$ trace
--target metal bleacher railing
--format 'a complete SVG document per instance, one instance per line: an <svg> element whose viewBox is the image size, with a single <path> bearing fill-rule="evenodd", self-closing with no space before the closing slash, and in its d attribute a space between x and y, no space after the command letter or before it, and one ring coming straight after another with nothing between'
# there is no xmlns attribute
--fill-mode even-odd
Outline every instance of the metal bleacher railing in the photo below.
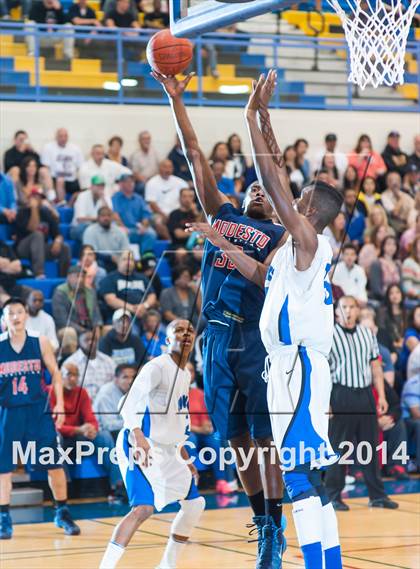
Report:
<svg viewBox="0 0 420 569"><path fill-rule="evenodd" d="M195 39L195 56L194 69L197 73L186 96L189 104L203 106L242 106L247 99L252 79L273 65L278 69L279 81L273 100L273 107L330 110L362 110L419 112L420 72L420 42L408 41L406 83L403 87L357 90L347 80L349 69L349 59L344 37L311 37L303 35L235 34L218 34L214 33ZM146 45L153 31L141 29L134 35L125 35L128 30L92 27L55 26L52 30L43 25L26 24L14 22L0 22L0 100L9 100L135 104L165 104L166 100L160 88L150 75L150 69L145 58ZM70 37L74 40L76 56L71 60L65 59L60 44ZM217 74L211 74L205 54L209 55L213 46L217 53ZM33 54L28 52L27 39L30 35L34 39ZM56 45L45 48L42 40L53 38Z"/></svg>

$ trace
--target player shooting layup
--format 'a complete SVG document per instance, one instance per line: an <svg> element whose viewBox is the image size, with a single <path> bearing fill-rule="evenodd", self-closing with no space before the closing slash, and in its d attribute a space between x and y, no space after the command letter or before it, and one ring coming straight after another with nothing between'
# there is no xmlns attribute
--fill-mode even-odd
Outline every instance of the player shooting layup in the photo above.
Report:
<svg viewBox="0 0 420 569"><path fill-rule="evenodd" d="M296 458L284 474L285 485L293 504L293 515L297 533L307 569L341 569L342 565L336 518L335 513L321 481L320 470L337 460L328 438L328 415L331 387L328 357L332 344L334 321L332 291L328 276L333 252L322 231L336 216L342 204L342 197L336 189L324 183L314 182L302 190L301 197L293 203L286 188L277 175L258 122L262 101L268 100L275 86L276 74L271 70L266 81L263 75L255 85L246 110L246 118L259 178L279 218L290 233L287 242L278 248L269 267L245 256L242 252L206 224L195 224L192 228L200 230L228 255L245 277L265 288L266 296L260 322L261 335L271 363L268 373L268 400L275 443L280 453L287 448ZM309 454L301 452L301 445L313 451Z"/></svg>
<svg viewBox="0 0 420 569"><path fill-rule="evenodd" d="M261 379L266 354L258 326L264 299L262 291L241 275L218 248L207 241L204 252L202 270L203 312L208 321L204 343L204 385L207 409L220 436L228 440L239 457L239 450L249 456L249 451L256 446L269 449L273 441L266 397L267 386ZM273 211L260 186L256 183L247 191L243 211L234 208L225 195L218 190L216 180L202 151L185 109L182 96L192 74L182 81L153 72L153 77L162 84L170 100L179 137L192 174L198 198L206 215L228 239L242 247L248 256L268 266L272 252L284 236L284 228L271 222ZM247 470L241 470L242 463L238 460L240 478L254 513L254 519L259 531L259 551L257 569L277 569L281 562L280 554L283 546L281 532L281 503L283 487L278 464L271 464L269 452L264 455L264 462L260 471L256 451ZM267 140L275 143L269 119L266 120ZM270 155L277 154L274 148Z"/></svg>

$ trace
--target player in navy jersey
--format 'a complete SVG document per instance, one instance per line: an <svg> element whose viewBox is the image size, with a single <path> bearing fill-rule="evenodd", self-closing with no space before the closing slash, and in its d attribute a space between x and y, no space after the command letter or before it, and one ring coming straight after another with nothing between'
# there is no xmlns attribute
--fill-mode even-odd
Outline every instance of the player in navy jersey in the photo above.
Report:
<svg viewBox="0 0 420 569"><path fill-rule="evenodd" d="M24 452L27 443L35 443L35 463L31 467L48 470L48 479L55 500L56 512L54 520L57 527L63 528L67 535L79 535L80 529L73 521L66 503L67 497L67 483L65 473L61 465L43 465L39 463L40 451L43 447L51 448L54 455L56 464L59 456L57 434L53 419L59 427L64 421L64 409L62 380L49 339L26 331L25 326L27 315L24 303L20 299L11 298L3 306L3 317L7 332L0 334L0 539L11 539L13 531L9 508L12 485L12 471L18 466L13 460L13 444L21 443ZM50 372L57 402L51 414L43 376L46 368Z"/></svg>
<svg viewBox="0 0 420 569"><path fill-rule="evenodd" d="M221 438L228 439L238 458L238 469L241 481L254 513L254 522L258 528L259 543L257 565L259 569L280 567L282 542L281 534L283 485L278 465L270 460L270 453L263 453L264 460L260 470L256 451L247 469L242 468L241 453L249 456L250 450L257 447L271 449L272 435L266 395L267 387L262 378L266 353L262 342L258 324L264 301L264 292L240 274L225 253L207 241L204 251L202 269L203 312L208 322L203 345L203 362L205 397L209 414ZM247 190L242 210L236 209L218 189L215 178L201 149L182 100L183 93L192 75L181 81L152 72L155 79L162 84L170 100L178 133L190 168L198 198L209 221L215 229L256 261L269 264L273 251L286 236L284 228L272 222L273 211L260 185L256 182Z"/></svg>

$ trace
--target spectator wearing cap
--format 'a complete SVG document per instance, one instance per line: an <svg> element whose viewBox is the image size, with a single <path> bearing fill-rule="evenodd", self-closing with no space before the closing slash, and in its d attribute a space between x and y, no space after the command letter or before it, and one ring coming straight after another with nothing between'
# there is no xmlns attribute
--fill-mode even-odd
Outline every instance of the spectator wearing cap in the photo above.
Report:
<svg viewBox="0 0 420 569"><path fill-rule="evenodd" d="M101 144L96 144L92 146L90 158L81 165L79 172L79 183L81 190L88 189L91 185L92 178L96 176L102 179L104 184L104 195L109 206L113 195L118 188L116 182L119 177L126 169L123 165L116 162L105 157L105 147Z"/></svg>
<svg viewBox="0 0 420 569"><path fill-rule="evenodd" d="M133 318L131 313L127 310L120 308L115 311L112 318L112 329L104 336L100 340L99 345L99 349L104 353L111 357L117 366L122 364L135 365L139 366L146 362L146 350L142 341L137 335L133 333L131 324Z"/></svg>
<svg viewBox="0 0 420 569"><path fill-rule="evenodd" d="M74 204L74 210L70 233L72 239L82 241L83 235L87 227L91 224L97 222L98 218L98 212L100 208L110 206L105 197L105 179L99 174L95 174L91 179L89 188L78 194Z"/></svg>
<svg viewBox="0 0 420 569"><path fill-rule="evenodd" d="M59 344L54 321L50 314L49 314L43 310L44 304L44 296L41 290L32 290L27 301L27 310L29 315L26 321L26 329L35 331L48 338L54 351L58 351Z"/></svg>
<svg viewBox="0 0 420 569"><path fill-rule="evenodd" d="M186 231L186 224L196 222L199 216L199 213L195 199L195 191L189 188L184 188L180 190L179 201L181 206L170 213L168 224L168 228L170 233L173 249L184 248L191 234Z"/></svg>
<svg viewBox="0 0 420 569"><path fill-rule="evenodd" d="M49 208L42 205L42 200L46 198L40 188L34 188L31 193L27 205L21 206L18 210L16 218L16 234L17 238L16 251L20 258L29 258L36 278L45 278L44 269L45 260L58 260L60 277L66 276L71 258L70 248L64 241L63 237L60 233L57 216Z"/></svg>
<svg viewBox="0 0 420 569"><path fill-rule="evenodd" d="M103 298L109 310L113 312L120 308L127 310L133 317L142 318L146 311L156 305L157 299L153 289L150 285L149 280L144 274L135 270L135 265L133 255L131 251L127 249L119 256L117 270L110 273L102 280L100 288L100 294Z"/></svg>
<svg viewBox="0 0 420 569"><path fill-rule="evenodd" d="M386 179L386 190L382 193L381 198L382 204L388 215L389 219L391 225L398 234L402 233L407 228L409 215L414 208L414 200L402 190L401 176L398 171L388 172Z"/></svg>
<svg viewBox="0 0 420 569"><path fill-rule="evenodd" d="M357 263L357 249L353 244L349 243L344 245L342 249L341 260L336 266L333 275L333 281L334 285L338 286L343 290L344 294L354 296L361 307L367 305L367 293L366 289L367 283L367 279L365 271Z"/></svg>
<svg viewBox="0 0 420 569"><path fill-rule="evenodd" d="M131 385L140 369L139 365L133 365L125 363L120 363L115 370L115 376L113 381L105 384L100 388L93 402L93 408L99 423L100 428L111 433L114 441L116 441L118 435L123 426L123 419L119 412L122 397L129 391Z"/></svg>
<svg viewBox="0 0 420 569"><path fill-rule="evenodd" d="M349 156L349 165L354 167L356 169L359 179L362 180L367 177L371 177L375 179L386 173L386 166L383 159L380 154L373 150L371 139L367 134L363 134L359 138L356 146L353 152Z"/></svg>
<svg viewBox="0 0 420 569"><path fill-rule="evenodd" d="M420 171L417 165L411 162L409 162L407 166L407 171L404 177L403 182L403 187L404 191L408 193L411 197L415 197L418 192L420 192Z"/></svg>
<svg viewBox="0 0 420 569"><path fill-rule="evenodd" d="M113 211L107 206L101 206L98 211L98 217L97 221L89 226L85 231L83 235L83 244L92 246L98 257L99 262L108 270L112 270L115 266L122 251L129 249L129 242L127 234L113 222Z"/></svg>
<svg viewBox="0 0 420 569"><path fill-rule="evenodd" d="M325 146L322 150L317 153L314 165L315 170L320 170L323 159L326 154L334 154L335 165L339 173L340 179L344 179L343 178L348 165L348 161L345 154L337 150L337 135L333 133L328 133L325 137Z"/></svg>
<svg viewBox="0 0 420 569"><path fill-rule="evenodd" d="M154 253L150 252L142 256L141 261L141 270L144 275L149 279L158 299L160 298L160 295L163 289L163 286L160 278L157 272L158 261Z"/></svg>
<svg viewBox="0 0 420 569"><path fill-rule="evenodd" d="M52 307L53 315L58 331L59 336L61 339L64 335L71 336L73 343L76 337L86 331L91 330L102 325L102 319L95 291L86 287L84 282L85 274L83 269L78 265L74 265L69 268L66 282L58 286L54 291L52 302Z"/></svg>
<svg viewBox="0 0 420 569"><path fill-rule="evenodd" d="M119 190L113 195L112 200L113 210L118 215L122 225L122 229L127 231L130 242L138 245L142 255L147 252L153 251L156 240L156 232L151 226L151 212L145 201L140 195L135 193L135 183L133 174L130 170L121 174L119 178Z"/></svg>
<svg viewBox="0 0 420 569"><path fill-rule="evenodd" d="M161 354L166 352L166 335L161 326L162 317L159 311L150 308L146 313L142 320L143 334L141 338L146 348L149 359L160 356Z"/></svg>
<svg viewBox="0 0 420 569"><path fill-rule="evenodd" d="M402 178L407 171L408 157L400 148L400 133L396 131L391 131L387 138L387 144L382 154L388 172L397 172Z"/></svg>
<svg viewBox="0 0 420 569"><path fill-rule="evenodd" d="M11 179L6 175L0 172L0 224L10 224L14 222L16 218L17 208L15 195L13 183Z"/></svg>

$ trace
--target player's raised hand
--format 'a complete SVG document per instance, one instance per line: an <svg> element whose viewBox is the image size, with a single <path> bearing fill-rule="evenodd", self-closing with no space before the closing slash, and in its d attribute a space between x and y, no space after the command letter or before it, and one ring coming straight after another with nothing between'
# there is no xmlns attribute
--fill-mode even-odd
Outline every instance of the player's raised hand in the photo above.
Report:
<svg viewBox="0 0 420 569"><path fill-rule="evenodd" d="M219 247L221 246L221 241L223 238L219 233L212 228L212 226L205 222L195 222L193 223L187 223L185 227L186 227L186 231L191 233L195 232L199 232L202 236L210 241L214 246Z"/></svg>
<svg viewBox="0 0 420 569"><path fill-rule="evenodd" d="M169 98L181 97L192 78L196 74L193 72L189 73L183 80L179 80L174 76L166 76L162 74L156 70L152 70L151 74L163 87Z"/></svg>
<svg viewBox="0 0 420 569"><path fill-rule="evenodd" d="M260 101L262 88L265 82L265 75L261 74L258 81L252 81L252 90L247 103L246 108L246 113L251 111L252 112L257 112L260 106Z"/></svg>
<svg viewBox="0 0 420 569"><path fill-rule="evenodd" d="M267 108L274 92L277 82L277 72L271 68L262 86L260 94L260 107Z"/></svg>

